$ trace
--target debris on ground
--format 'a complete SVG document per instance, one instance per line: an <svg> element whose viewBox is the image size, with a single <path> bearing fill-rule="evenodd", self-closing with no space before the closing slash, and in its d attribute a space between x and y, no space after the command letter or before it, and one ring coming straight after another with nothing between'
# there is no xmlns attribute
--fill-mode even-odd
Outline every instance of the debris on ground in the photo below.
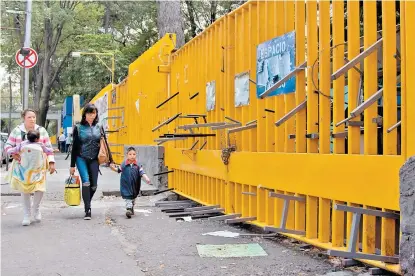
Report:
<svg viewBox="0 0 415 276"><path fill-rule="evenodd" d="M237 257L251 257L268 256L268 255L261 246L257 243L253 244L235 244L213 245L197 245L197 249L200 257L232 258Z"/></svg>
<svg viewBox="0 0 415 276"><path fill-rule="evenodd" d="M192 217L188 216L183 216L185 217L180 217L176 218L177 223L178 222L182 222L184 221L186 222L190 222L192 221Z"/></svg>
<svg viewBox="0 0 415 276"><path fill-rule="evenodd" d="M226 231L220 231L205 233L201 235L205 236L208 235L212 236L216 236L232 238L238 237L241 234L237 233L236 233L225 230Z"/></svg>

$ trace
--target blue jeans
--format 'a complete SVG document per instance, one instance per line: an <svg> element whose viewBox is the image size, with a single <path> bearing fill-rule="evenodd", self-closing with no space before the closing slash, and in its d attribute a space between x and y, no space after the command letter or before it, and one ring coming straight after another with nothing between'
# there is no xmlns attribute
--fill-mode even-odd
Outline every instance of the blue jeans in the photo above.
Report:
<svg viewBox="0 0 415 276"><path fill-rule="evenodd" d="M82 196L84 203L86 213L91 207L91 201L95 191L96 193L99 168L98 160L87 160L79 156L76 159L76 166L78 169L82 183Z"/></svg>

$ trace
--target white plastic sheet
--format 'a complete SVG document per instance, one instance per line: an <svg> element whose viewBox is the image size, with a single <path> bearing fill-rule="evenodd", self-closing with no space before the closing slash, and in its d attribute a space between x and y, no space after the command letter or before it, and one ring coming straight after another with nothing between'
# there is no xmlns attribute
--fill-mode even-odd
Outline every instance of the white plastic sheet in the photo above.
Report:
<svg viewBox="0 0 415 276"><path fill-rule="evenodd" d="M245 72L235 76L235 107L245 106L249 105L250 98L249 95L249 72Z"/></svg>
<svg viewBox="0 0 415 276"><path fill-rule="evenodd" d="M211 111L215 109L215 96L216 83L215 81L211 81L206 84L206 107L207 111Z"/></svg>

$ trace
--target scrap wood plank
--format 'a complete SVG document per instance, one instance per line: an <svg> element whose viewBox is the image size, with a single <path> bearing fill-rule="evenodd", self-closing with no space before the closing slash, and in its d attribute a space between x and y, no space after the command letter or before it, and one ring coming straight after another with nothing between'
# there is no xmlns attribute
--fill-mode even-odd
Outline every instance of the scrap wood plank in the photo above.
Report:
<svg viewBox="0 0 415 276"><path fill-rule="evenodd" d="M191 206L195 206L191 204L168 204L160 206L160 208L184 208L182 209L186 208L190 208Z"/></svg>
<svg viewBox="0 0 415 276"><path fill-rule="evenodd" d="M176 213L173 213L169 214L169 217L176 217L187 216L191 215L191 212L180 212Z"/></svg>
<svg viewBox="0 0 415 276"><path fill-rule="evenodd" d="M185 208L185 211L194 211L207 210L216 208L220 208L220 205L215 205L211 206L205 206L197 207Z"/></svg>
<svg viewBox="0 0 415 276"><path fill-rule="evenodd" d="M257 219L256 217L244 217L242 218L228 219L224 221L228 224L239 223L243 222L252 221L253 221Z"/></svg>
<svg viewBox="0 0 415 276"><path fill-rule="evenodd" d="M231 214L219 216L209 218L209 220L213 221L217 221L231 219L242 217L240 216L243 214L237 213L233 214Z"/></svg>
<svg viewBox="0 0 415 276"><path fill-rule="evenodd" d="M219 213L224 212L224 209L223 208L219 208L217 209L203 210L199 211L195 211L191 212L192 215L209 214L215 213Z"/></svg>
<svg viewBox="0 0 415 276"><path fill-rule="evenodd" d="M184 209L182 208L170 208L166 209L161 209L162 212L167 213L171 213L184 212Z"/></svg>
<svg viewBox="0 0 415 276"><path fill-rule="evenodd" d="M196 204L196 203L190 200L181 200L177 201L161 201L155 202L155 206L157 206L157 207L162 205L169 204L179 204L188 203L192 203Z"/></svg>

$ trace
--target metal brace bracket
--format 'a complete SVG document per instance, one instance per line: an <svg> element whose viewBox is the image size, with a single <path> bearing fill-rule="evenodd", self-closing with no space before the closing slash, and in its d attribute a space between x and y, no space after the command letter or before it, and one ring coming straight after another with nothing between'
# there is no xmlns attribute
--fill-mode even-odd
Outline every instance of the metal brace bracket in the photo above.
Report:
<svg viewBox="0 0 415 276"><path fill-rule="evenodd" d="M307 104L307 100L304 101L291 110L274 124L278 127L288 120L297 113L304 108L306 108Z"/></svg>
<svg viewBox="0 0 415 276"><path fill-rule="evenodd" d="M381 46L383 42L383 38L380 39L354 58L332 74L331 79L332 81L337 79L342 75L352 68L353 68L365 58L380 47Z"/></svg>
<svg viewBox="0 0 415 276"><path fill-rule="evenodd" d="M157 130L165 125L167 125L176 119L179 118L182 113L179 113L174 116L168 119L160 124L154 128L153 127L152 132L156 131Z"/></svg>
<svg viewBox="0 0 415 276"><path fill-rule="evenodd" d="M395 129L401 125L401 121L398 122L390 127L390 128L387 129L387 133L389 133L393 131Z"/></svg>
<svg viewBox="0 0 415 276"><path fill-rule="evenodd" d="M342 124L347 122L356 117L362 113L369 107L374 103L378 101L383 95L383 88L382 88L379 90L371 96L365 101L358 106L352 111L350 113L350 117L347 118L337 123L336 122L336 127L337 127Z"/></svg>
<svg viewBox="0 0 415 276"><path fill-rule="evenodd" d="M371 254L356 252L356 247L360 225L361 217L363 214L372 216L379 217L394 219L399 219L399 214L394 213L362 208L336 204L334 206L334 210L349 212L353 213L353 217L352 222L350 238L348 246L347 251L335 250L328 250L327 254L331 256L345 257L346 258L363 259L381 261L387 263L392 263L396 264L399 263L399 257L379 255L375 254Z"/></svg>
<svg viewBox="0 0 415 276"><path fill-rule="evenodd" d="M302 64L295 68L294 69L294 70L290 72L280 80L276 82L273 86L264 92L258 97L262 99L263 99L272 92L290 79L300 71L304 70L306 67L306 62L303 62Z"/></svg>
<svg viewBox="0 0 415 276"><path fill-rule="evenodd" d="M178 127L179 129L183 129L185 130L193 128L209 127L216 126L224 125L227 123L223 122L220 122L216 123L210 123L200 124L184 125Z"/></svg>
<svg viewBox="0 0 415 276"><path fill-rule="evenodd" d="M300 235L305 235L305 231L289 229L286 228L286 224L288 216L288 214L289 204L291 200L295 201L304 202L306 201L305 197L302 197L290 195L281 194L273 192L269 192L269 197L273 197L277 198L284 199L284 206L282 212L282 216L280 224L280 227L276 227L266 226L264 227L264 231L268 231L280 233L286 233Z"/></svg>

